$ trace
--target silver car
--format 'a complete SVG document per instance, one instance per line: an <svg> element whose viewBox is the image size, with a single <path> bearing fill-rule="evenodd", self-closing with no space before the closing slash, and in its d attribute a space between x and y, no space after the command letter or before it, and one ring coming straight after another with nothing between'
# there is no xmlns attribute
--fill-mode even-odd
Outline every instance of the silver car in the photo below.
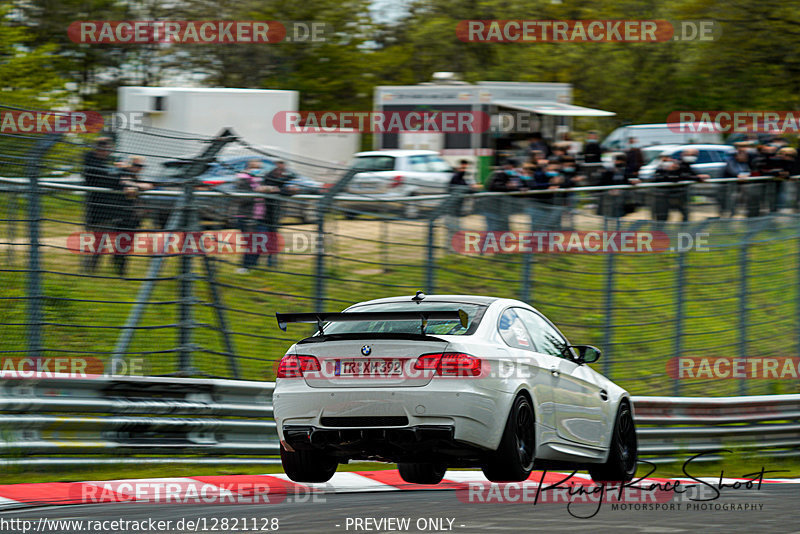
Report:
<svg viewBox="0 0 800 534"><path fill-rule="evenodd" d="M718 178L723 177L724 170L729 156L735 152L735 147L728 145L706 144L687 144L685 145L655 145L641 149L646 163L639 169L639 178L644 181L649 181L654 178L661 156L668 156L674 159L680 160L683 151L691 148L698 150L698 160L690 166L697 174L707 174L711 178Z"/></svg>
<svg viewBox="0 0 800 534"><path fill-rule="evenodd" d="M390 200L404 197L447 193L454 170L437 152L429 150L384 150L356 153L350 169L358 171L347 186L344 193L337 199L337 204L359 211L368 211L368 200ZM420 207L436 204L440 201L406 202L401 205L401 211L408 219L418 216Z"/></svg>

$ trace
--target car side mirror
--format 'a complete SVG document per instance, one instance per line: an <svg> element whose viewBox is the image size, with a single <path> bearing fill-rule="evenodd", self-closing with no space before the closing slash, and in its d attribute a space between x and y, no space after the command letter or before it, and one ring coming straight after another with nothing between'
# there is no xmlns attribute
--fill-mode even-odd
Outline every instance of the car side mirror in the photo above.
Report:
<svg viewBox="0 0 800 534"><path fill-rule="evenodd" d="M584 364L593 363L599 360L601 356L601 350L596 347L589 345L571 345L568 348L574 349L578 352L578 356L577 360L579 364Z"/></svg>

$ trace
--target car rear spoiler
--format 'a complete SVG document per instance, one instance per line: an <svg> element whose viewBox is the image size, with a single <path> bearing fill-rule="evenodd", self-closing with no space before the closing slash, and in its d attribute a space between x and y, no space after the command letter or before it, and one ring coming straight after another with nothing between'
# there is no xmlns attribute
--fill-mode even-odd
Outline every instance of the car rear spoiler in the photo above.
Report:
<svg viewBox="0 0 800 534"><path fill-rule="evenodd" d="M306 323L317 324L319 333L324 335L323 328L324 323L331 322L356 321L398 321L421 320L421 334L429 320L442 320L455 319L459 320L462 327L467 328L468 322L468 315L462 309L450 311L425 311L401 312L345 312L301 313L275 313L280 330L286 331L287 323Z"/></svg>

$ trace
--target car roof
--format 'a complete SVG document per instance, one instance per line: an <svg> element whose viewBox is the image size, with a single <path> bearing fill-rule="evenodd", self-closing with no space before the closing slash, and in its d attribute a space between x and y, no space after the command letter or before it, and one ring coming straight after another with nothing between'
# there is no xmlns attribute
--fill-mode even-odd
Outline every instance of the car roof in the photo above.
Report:
<svg viewBox="0 0 800 534"><path fill-rule="evenodd" d="M439 155L438 152L430 150L414 150L395 149L391 150L367 151L354 154L354 157L367 156L384 156L399 157L417 155Z"/></svg>
<svg viewBox="0 0 800 534"><path fill-rule="evenodd" d="M692 144L678 145L677 148L681 149L692 148L708 150L720 150L722 151L735 150L734 146L723 144L699 144L696 143Z"/></svg>
<svg viewBox="0 0 800 534"><path fill-rule="evenodd" d="M680 123L662 123L640 124L633 124L621 126L620 128L641 129L663 129L670 128L674 125L679 124L683 124L685 125L690 124L699 125L704 123L698 122L682 122ZM709 133L718 133L716 132L706 132ZM702 133L700 132L692 132L695 133Z"/></svg>
<svg viewBox="0 0 800 534"><path fill-rule="evenodd" d="M425 302L455 302L471 304L488 305L500 299L499 297L468 295L427 295L423 298ZM400 296L376 299L357 303L352 306L358 305L382 303L401 302L411 302L413 295Z"/></svg>
<svg viewBox="0 0 800 534"><path fill-rule="evenodd" d="M667 150L677 148L682 145L676 144L656 144L654 145L649 145L640 147L640 149L645 150Z"/></svg>

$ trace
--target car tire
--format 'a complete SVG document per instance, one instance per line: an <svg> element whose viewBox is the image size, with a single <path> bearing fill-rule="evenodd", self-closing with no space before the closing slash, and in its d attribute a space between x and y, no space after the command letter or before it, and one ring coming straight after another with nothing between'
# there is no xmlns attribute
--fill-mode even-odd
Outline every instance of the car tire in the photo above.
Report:
<svg viewBox="0 0 800 534"><path fill-rule="evenodd" d="M443 479L447 469L447 465L436 463L398 463L398 470L401 477L406 483L421 484L438 484Z"/></svg>
<svg viewBox="0 0 800 534"><path fill-rule="evenodd" d="M515 400L508 417L499 447L490 457L481 469L489 481L496 482L517 482L526 480L532 471L535 457L535 427L534 412L530 402L524 395L519 395Z"/></svg>
<svg viewBox="0 0 800 534"><path fill-rule="evenodd" d="M281 443L280 450L281 461L284 471L289 478L296 482L326 482L331 479L337 468L338 463L336 459L314 450L302 450L291 452L286 450Z"/></svg>
<svg viewBox="0 0 800 534"><path fill-rule="evenodd" d="M627 402L623 402L618 409L611 441L608 460L602 464L589 465L588 470L594 482L627 482L633 479L637 468L638 450L638 444L633 416L630 406Z"/></svg>

